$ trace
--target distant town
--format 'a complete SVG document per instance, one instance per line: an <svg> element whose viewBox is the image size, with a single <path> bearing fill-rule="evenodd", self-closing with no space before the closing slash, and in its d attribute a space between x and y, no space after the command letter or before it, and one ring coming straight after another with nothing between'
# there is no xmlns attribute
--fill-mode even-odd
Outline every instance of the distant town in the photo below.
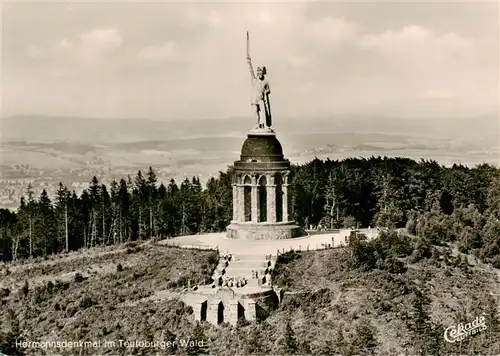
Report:
<svg viewBox="0 0 500 356"><path fill-rule="evenodd" d="M92 178L96 176L101 184L109 185L113 179L119 180L123 178L126 179L129 175L133 178L140 169L145 174L149 168L148 166L131 168L132 167L111 167L101 162L89 162L88 167L77 169L43 169L33 168L28 165L17 165L3 168L3 178L0 182L0 207L8 209L16 209L19 205L21 197L26 195L28 184L32 185L36 198L40 195L44 188L50 197L54 197L60 181L67 186L70 191L75 191L77 195L81 194L83 190L87 188ZM209 176L217 176L217 171L209 172L193 172L190 174L181 175L171 171L170 167L153 167L158 177L158 181L165 184L173 178L178 182L193 176L198 176L204 185Z"/></svg>

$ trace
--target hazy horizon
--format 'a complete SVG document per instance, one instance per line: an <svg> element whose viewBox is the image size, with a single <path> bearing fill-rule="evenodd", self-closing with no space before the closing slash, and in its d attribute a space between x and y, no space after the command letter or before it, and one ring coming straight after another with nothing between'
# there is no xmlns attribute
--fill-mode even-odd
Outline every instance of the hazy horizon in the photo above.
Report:
<svg viewBox="0 0 500 356"><path fill-rule="evenodd" d="M20 118L41 119L68 119L101 120L127 120L131 121L136 120L159 121L168 122L178 122L188 120L200 121L205 120L223 120L244 119L250 121L250 127L255 119L254 115L242 113L240 115L224 116L203 116L182 118L178 117L164 117L132 116L101 116L97 115L93 116L77 115L54 115L39 113L33 113L29 114L17 113L19 114L6 115L2 118L9 120ZM289 115L280 117L279 119L288 120L313 119L313 120L359 118L385 117L389 119L398 119L403 121L420 120L433 120L437 119L450 120L466 120L489 119L494 120L498 118L497 113L490 113L474 115L456 116L443 115L425 116L401 116L394 114L379 114L373 115L369 113L332 113L330 114L315 115L308 117L299 117L296 115Z"/></svg>
<svg viewBox="0 0 500 356"><path fill-rule="evenodd" d="M156 120L148 118L98 118L59 116L20 115L4 118L1 125L3 142L28 140L35 141L39 140L98 143L128 141L151 141L203 137L230 136L243 138L255 123L255 118L242 116L238 117L204 118L185 120ZM402 136L417 136L432 139L442 138L475 140L480 137L483 141L498 143L499 122L495 115L472 118L427 118L411 119L394 116L356 115L330 115L313 117L282 117L273 125L278 135L301 134L371 133L392 134Z"/></svg>

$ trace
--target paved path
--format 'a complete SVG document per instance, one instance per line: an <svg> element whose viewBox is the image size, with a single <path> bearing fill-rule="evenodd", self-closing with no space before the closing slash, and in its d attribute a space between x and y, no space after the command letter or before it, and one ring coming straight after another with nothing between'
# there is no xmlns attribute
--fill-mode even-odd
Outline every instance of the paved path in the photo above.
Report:
<svg viewBox="0 0 500 356"><path fill-rule="evenodd" d="M221 253L227 253L237 255L248 255L269 254L276 255L278 250L281 252L292 250L311 250L322 249L328 246L337 247L346 244L345 239L350 233L351 229L344 229L337 232L327 232L323 234L318 234L300 238L277 240L249 241L243 240L227 239L225 233L215 233L198 235L184 236L160 241L159 244L172 245L187 248L218 248ZM368 234L371 238L376 236L376 230L367 231L369 229L364 229L358 231Z"/></svg>

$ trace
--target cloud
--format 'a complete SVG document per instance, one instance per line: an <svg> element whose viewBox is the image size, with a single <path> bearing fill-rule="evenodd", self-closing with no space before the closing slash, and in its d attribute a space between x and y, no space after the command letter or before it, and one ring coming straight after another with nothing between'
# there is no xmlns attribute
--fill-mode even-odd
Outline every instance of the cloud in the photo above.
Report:
<svg viewBox="0 0 500 356"><path fill-rule="evenodd" d="M137 54L137 58L142 61L162 62L175 61L179 61L182 57L178 45L172 41L168 41L160 45L154 46L148 46L141 49Z"/></svg>
<svg viewBox="0 0 500 356"><path fill-rule="evenodd" d="M108 55L112 53L122 45L124 41L120 33L117 29L109 27L102 28L97 28L80 34L72 46L69 46L68 49L75 59L82 64L89 67L97 67L102 65Z"/></svg>
<svg viewBox="0 0 500 356"><path fill-rule="evenodd" d="M122 45L123 39L119 31L115 28L109 27L99 28L88 31L79 35L80 43L82 47L91 48L98 48L102 50L114 49Z"/></svg>
<svg viewBox="0 0 500 356"><path fill-rule="evenodd" d="M70 40L64 39L63 39L59 41L56 46L56 49L61 50L68 50L74 48L74 44Z"/></svg>
<svg viewBox="0 0 500 356"><path fill-rule="evenodd" d="M106 57L122 46L124 39L117 29L110 27L102 27L83 32L71 38L63 38L45 46L31 46L28 50L28 56L32 58L42 58L46 59L43 65L54 66L54 73L64 73L79 69L86 67L95 69L105 61Z"/></svg>
<svg viewBox="0 0 500 356"><path fill-rule="evenodd" d="M79 100L65 100L67 110L77 112L98 110L105 101L118 103L108 108L117 111L112 116L140 115L158 117L179 117L239 115L251 115L249 75L246 60L245 32L250 31L250 51L255 66L267 65L272 90L273 110L277 116L326 114L340 111L370 111L373 106L389 111L399 103L399 107L420 100L423 110L427 110L426 101L470 104L471 108L491 102L498 91L498 33L490 30L498 26L480 16L464 15L476 5L440 5L438 14L430 14L435 7L419 3L377 6L360 3L290 3L260 2L218 3L209 1L174 3L103 3L41 6L29 5L12 5L8 14L4 14L4 86L17 89L5 94L4 104L14 111L36 101L39 111L49 113L58 109L65 95ZM462 8L458 17L453 13L457 7ZM45 87L51 90L31 89Z"/></svg>
<svg viewBox="0 0 500 356"><path fill-rule="evenodd" d="M296 56L290 56L284 60L288 63L288 64L294 67L304 67L311 64L311 61L305 56L298 55Z"/></svg>
<svg viewBox="0 0 500 356"><path fill-rule="evenodd" d="M453 96L457 93L454 93L452 89L448 88L438 87L434 87L436 88L428 88L430 89L424 91L423 96L423 98L428 99L446 99L453 98Z"/></svg>
<svg viewBox="0 0 500 356"><path fill-rule="evenodd" d="M208 11L203 11L198 8L194 7L189 7L184 9L185 13L185 20L187 23L200 25L201 24L205 25L209 27L219 27L223 25L224 21L223 15L218 11L213 9Z"/></svg>
<svg viewBox="0 0 500 356"><path fill-rule="evenodd" d="M44 56L44 51L40 48L37 46L30 46L28 49L27 53L28 57L33 58L33 59L40 58Z"/></svg>
<svg viewBox="0 0 500 356"><path fill-rule="evenodd" d="M362 48L373 49L386 53L403 52L421 50L422 48L433 49L440 47L443 49L459 49L461 50L468 49L472 44L471 40L460 36L452 32L441 35L433 33L431 30L417 25L412 25L405 27L398 31L392 30L388 30L384 32L376 34L366 34L359 39L359 46Z"/></svg>
<svg viewBox="0 0 500 356"><path fill-rule="evenodd" d="M313 39L320 41L322 45L340 45L352 41L356 38L358 31L358 25L343 18L325 17L313 22L310 28L310 33Z"/></svg>
<svg viewBox="0 0 500 356"><path fill-rule="evenodd" d="M494 80L497 76L493 64L484 59L492 57L478 45L477 39L461 35L454 31L441 31L421 25L413 25L368 32L358 25L344 27L349 29L337 44L349 44L349 46L334 46L335 50L330 53L319 48L314 62L309 67L312 75L316 73L314 93L328 93L329 95L316 94L314 107L323 111L332 110L353 110L357 106L362 110L368 110L372 107L378 110L388 110L402 116L405 110L410 114L415 112L415 105L421 115L437 115L454 113L461 115L494 110L498 87ZM315 68L321 68L323 73L313 72ZM480 65L481 61L485 61L485 66Z"/></svg>
<svg viewBox="0 0 500 356"><path fill-rule="evenodd" d="M463 95L465 91L470 95L470 84L478 81L479 72L477 66L477 54L479 50L473 40L459 35L454 32L438 33L422 26L413 25L404 27L399 30L387 30L381 33L365 34L359 38L358 45L361 50L371 52L387 65L391 67L391 72L407 83L405 90L406 95L425 98L450 98L456 95Z"/></svg>
<svg viewBox="0 0 500 356"><path fill-rule="evenodd" d="M450 32L436 38L436 44L444 46L451 49L464 50L470 50L474 46L474 42L470 39L460 36L453 32Z"/></svg>

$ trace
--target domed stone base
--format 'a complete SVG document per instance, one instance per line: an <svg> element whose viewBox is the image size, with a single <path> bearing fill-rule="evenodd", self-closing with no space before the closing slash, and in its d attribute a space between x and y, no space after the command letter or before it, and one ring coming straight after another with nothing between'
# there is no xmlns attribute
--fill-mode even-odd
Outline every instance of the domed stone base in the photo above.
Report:
<svg viewBox="0 0 500 356"><path fill-rule="evenodd" d="M292 221L287 222L280 222L271 224L269 223L252 223L248 222L244 223L232 222L227 228L227 236L229 239L250 240L274 240L289 239L306 236L306 232Z"/></svg>

